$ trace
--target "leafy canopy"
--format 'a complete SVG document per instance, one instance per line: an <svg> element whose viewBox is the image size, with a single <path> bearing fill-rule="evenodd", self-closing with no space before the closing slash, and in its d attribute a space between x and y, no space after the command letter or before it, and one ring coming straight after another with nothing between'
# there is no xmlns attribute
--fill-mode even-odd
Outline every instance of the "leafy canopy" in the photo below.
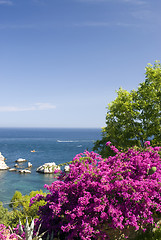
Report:
<svg viewBox="0 0 161 240"><path fill-rule="evenodd" d="M38 216L37 214L40 206L44 205L45 202L43 200L39 202L32 206L30 206L30 199L37 195L38 194L42 194L40 195L46 196L46 192L45 194L42 190L38 191L31 191L29 195L22 195L22 193L18 191L15 192L11 200L10 206L12 209L11 214L12 212L13 217L12 218L12 223L8 224L12 226L12 227L16 227L19 222L19 219L21 219L21 221L24 225L26 221L26 217L37 218Z"/></svg>
<svg viewBox="0 0 161 240"><path fill-rule="evenodd" d="M139 146L143 146L144 142L151 139L151 145L159 145L161 141L161 65L157 60L152 67L151 63L147 65L145 75L145 82L140 83L137 90L133 90L129 92L121 88L117 91L117 95L116 99L109 104L106 117L106 125L102 131L102 139L95 142L94 149L99 152L102 156L106 156L111 154L111 150L106 148L105 143L110 140L117 148L124 149L135 145Z"/></svg>

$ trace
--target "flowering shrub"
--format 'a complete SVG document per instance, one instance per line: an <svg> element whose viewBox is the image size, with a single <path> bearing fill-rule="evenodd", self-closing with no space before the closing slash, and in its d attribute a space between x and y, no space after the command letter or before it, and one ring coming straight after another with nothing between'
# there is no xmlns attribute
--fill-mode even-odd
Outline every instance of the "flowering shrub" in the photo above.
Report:
<svg viewBox="0 0 161 240"><path fill-rule="evenodd" d="M20 228L19 224L14 228L13 229L14 233L18 236L19 236L23 239L26 240L25 233L25 227L26 226L22 225L22 232L20 232Z"/></svg>
<svg viewBox="0 0 161 240"><path fill-rule="evenodd" d="M29 224L28 218L26 218L26 221L25 226L23 225L22 224L20 220L19 219L19 224L13 229L14 233L19 237L19 239L27 240L32 239L43 239L40 237L44 235L44 233L39 236L39 230L41 226L39 226L38 221L37 223L38 219L32 219L31 223Z"/></svg>
<svg viewBox="0 0 161 240"><path fill-rule="evenodd" d="M10 239L14 240L18 240L18 238L16 234L12 233L11 233L10 229L8 229L5 225L1 224L0 225L0 240L10 240Z"/></svg>
<svg viewBox="0 0 161 240"><path fill-rule="evenodd" d="M161 212L161 168L159 151L161 147L151 147L149 142L145 142L145 150L139 150L132 148L125 152L119 152L109 141L106 145L110 147L116 154L105 159L93 152L86 151L76 156L70 165L70 169L69 174L61 173L57 180L50 185L45 186L50 192L46 197L39 195L31 199L31 204L42 199L46 201L45 205L40 207L39 212L39 220L45 230L54 231L54 237L62 237L59 239L80 239L84 240L97 239L109 239L109 229L118 229L123 233L129 226L137 230L141 229L145 230L147 226L154 224L153 212Z"/></svg>

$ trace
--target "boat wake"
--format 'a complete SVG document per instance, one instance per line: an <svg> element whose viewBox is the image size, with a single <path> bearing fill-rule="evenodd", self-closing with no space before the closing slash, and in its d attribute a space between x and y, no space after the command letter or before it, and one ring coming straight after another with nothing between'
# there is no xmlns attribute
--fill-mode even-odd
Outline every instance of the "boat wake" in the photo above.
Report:
<svg viewBox="0 0 161 240"><path fill-rule="evenodd" d="M77 140L73 141L75 140L57 140L57 142L64 143L70 142L68 143L73 142L80 142Z"/></svg>
<svg viewBox="0 0 161 240"><path fill-rule="evenodd" d="M84 142L94 142L94 140L57 140L57 142L62 143L71 143Z"/></svg>

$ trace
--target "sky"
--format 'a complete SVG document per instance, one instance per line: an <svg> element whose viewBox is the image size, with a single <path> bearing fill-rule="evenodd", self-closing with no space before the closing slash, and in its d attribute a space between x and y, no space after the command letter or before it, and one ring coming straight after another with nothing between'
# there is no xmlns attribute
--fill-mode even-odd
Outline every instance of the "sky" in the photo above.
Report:
<svg viewBox="0 0 161 240"><path fill-rule="evenodd" d="M156 60L161 60L161 0L142 0L0 0L0 121L0 127L33 127L66 128L99 128L104 127L108 104L116 98L116 91L121 87L129 91L133 89L137 89L138 85L145 80L145 68L149 62L153 65Z"/></svg>

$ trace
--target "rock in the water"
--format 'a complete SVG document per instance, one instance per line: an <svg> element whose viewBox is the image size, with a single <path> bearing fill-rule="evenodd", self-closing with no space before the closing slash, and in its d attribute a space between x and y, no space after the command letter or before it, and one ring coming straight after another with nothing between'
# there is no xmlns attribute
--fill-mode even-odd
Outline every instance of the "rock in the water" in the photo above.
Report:
<svg viewBox="0 0 161 240"><path fill-rule="evenodd" d="M20 158L16 160L16 162L21 163L22 162L26 162L28 160L21 158Z"/></svg>
<svg viewBox="0 0 161 240"><path fill-rule="evenodd" d="M69 172L70 170L69 164L68 166L67 164L64 168L65 173L66 172Z"/></svg>
<svg viewBox="0 0 161 240"><path fill-rule="evenodd" d="M5 161L5 158L1 153L0 151L0 170L6 170L10 168L6 165Z"/></svg>
<svg viewBox="0 0 161 240"><path fill-rule="evenodd" d="M19 170L19 173L31 173L31 171L27 169L22 169L24 170Z"/></svg>
<svg viewBox="0 0 161 240"><path fill-rule="evenodd" d="M9 171L14 172L12 171L17 171L17 169L15 168L10 168Z"/></svg>
<svg viewBox="0 0 161 240"><path fill-rule="evenodd" d="M32 165L29 161L28 163L28 168L31 168L32 166Z"/></svg>
<svg viewBox="0 0 161 240"><path fill-rule="evenodd" d="M60 170L60 167L55 164L55 162L51 162L53 163L46 163L43 165L39 167L38 167L36 171L41 173L45 173L49 174L50 173L54 173L55 170Z"/></svg>

